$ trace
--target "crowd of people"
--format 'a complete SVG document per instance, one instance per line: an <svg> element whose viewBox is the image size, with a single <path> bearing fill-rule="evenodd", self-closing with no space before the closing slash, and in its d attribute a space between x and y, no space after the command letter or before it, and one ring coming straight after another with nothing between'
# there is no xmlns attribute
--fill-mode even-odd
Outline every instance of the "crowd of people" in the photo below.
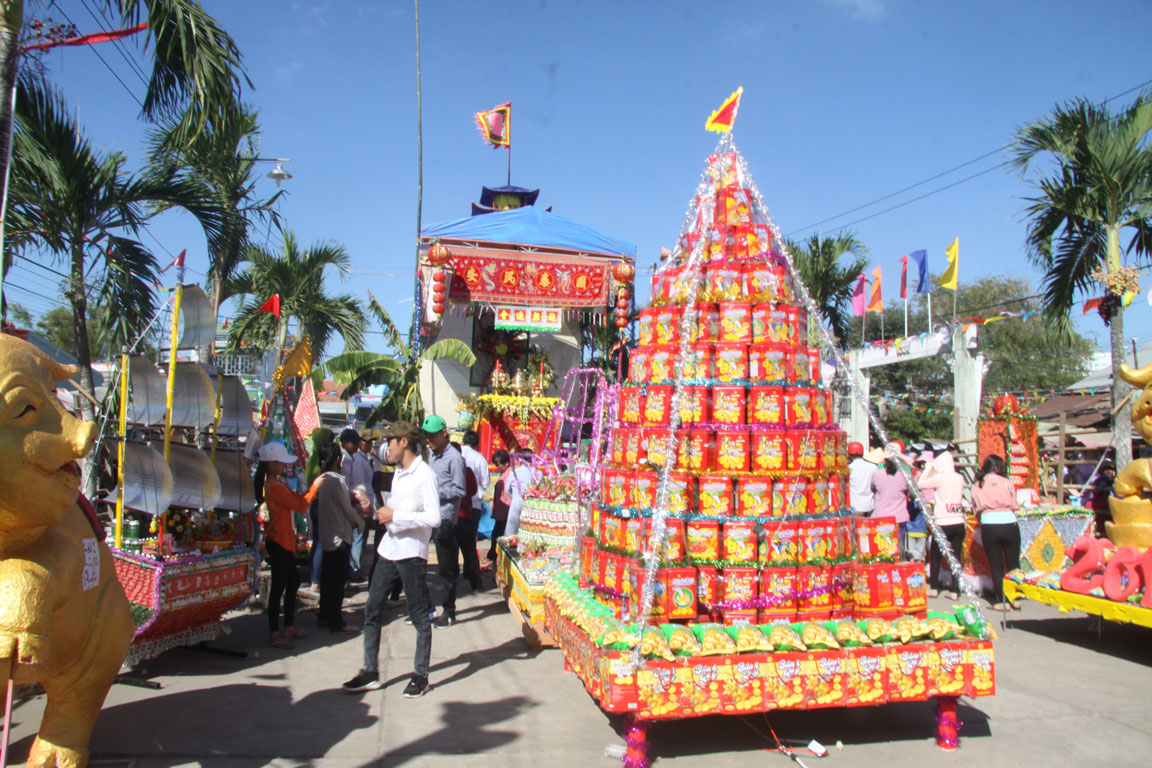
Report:
<svg viewBox="0 0 1152 768"><path fill-rule="evenodd" d="M429 414L420 426L402 420L384 430L378 455L370 438L345 428L336 440L326 429L312 435L313 450L305 470L306 492L296 492L282 477L297 460L282 443L273 441L261 446L255 480L257 500L266 509L265 546L270 572L270 589L267 607L270 646L285 649L304 634L295 628L295 604L301 582L296 560L297 531L306 524L313 540L309 561L311 589L318 596L317 625L334 633L363 632L363 662L357 674L342 686L349 693L382 688L377 667L383 617L389 607L404 608L417 636L413 673L403 696L418 697L427 692L432 628L448 628L457 623L456 601L458 582L465 579L474 593L485 589L478 549L478 525L484 513L484 500L496 469L491 505L493 526L487 560L495 559L497 537L516 534L526 491L535 480L528 451L515 462L505 449L494 451L490 462L480 451L477 432L465 432L460 445L451 441L444 418ZM346 620L342 604L349 583L369 584L362 629ZM427 580L429 553L434 546L442 597L439 615L434 608Z"/></svg>
<svg viewBox="0 0 1152 768"><path fill-rule="evenodd" d="M929 530L928 517L910 488L902 464L915 481L935 523L939 526L946 547L959 562L965 544L967 515L978 519L983 547L988 557L991 580L991 607L998 610L1019 609L1018 603L1006 601L1002 585L1005 574L1019 569L1021 540L1016 514L1018 504L1015 487L1009 477L1003 456L987 455L970 486L956 469L952 446L925 444L907 452L903 444L894 440L884 448L874 448L866 453L861 442L849 443L849 497L853 512L861 516L891 518L896 523L898 544L902 559L928 563L929 596L949 593L954 600L960 597L962 575L949 568L945 577L945 551Z"/></svg>

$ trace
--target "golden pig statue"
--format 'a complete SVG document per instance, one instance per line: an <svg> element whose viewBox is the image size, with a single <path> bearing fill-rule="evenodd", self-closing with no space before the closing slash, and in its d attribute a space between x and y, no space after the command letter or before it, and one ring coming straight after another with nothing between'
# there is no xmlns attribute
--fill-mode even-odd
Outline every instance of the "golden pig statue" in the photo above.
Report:
<svg viewBox="0 0 1152 768"><path fill-rule="evenodd" d="M1105 523L1108 538L1119 547L1134 547L1141 550L1152 547L1152 498L1147 497L1152 493L1152 459L1135 459L1116 475L1113 487L1114 494L1109 500L1109 507L1114 521ZM1131 420L1137 432L1148 442L1152 443L1152 364L1136 370L1122 363L1119 368L1119 377L1134 386L1141 387L1143 391L1134 396L1134 403L1131 409Z"/></svg>
<svg viewBox="0 0 1152 768"><path fill-rule="evenodd" d="M98 524L87 502L78 498L81 480L77 459L88 453L94 438L96 426L68 414L54 395L56 383L76 374L76 369L53 361L28 342L7 334L0 335L0 567L0 687L10 679L16 684L40 683L46 694L46 708L26 765L81 767L87 765L89 740L101 706L125 658L134 630L128 602L115 573L111 552L98 533Z"/></svg>

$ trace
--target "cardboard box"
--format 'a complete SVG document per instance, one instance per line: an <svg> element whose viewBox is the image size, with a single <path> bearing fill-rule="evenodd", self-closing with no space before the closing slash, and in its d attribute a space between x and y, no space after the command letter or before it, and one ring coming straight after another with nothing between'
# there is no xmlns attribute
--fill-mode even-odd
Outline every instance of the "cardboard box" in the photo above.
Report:
<svg viewBox="0 0 1152 768"><path fill-rule="evenodd" d="M991 641L978 640L969 642L966 651L966 662L969 667L970 683L968 695L973 697L995 695L995 666L993 648Z"/></svg>
<svg viewBox="0 0 1152 768"><path fill-rule="evenodd" d="M794 566L798 561L799 552L798 547L796 522L774 519L762 523L766 534L759 547L759 561L768 567Z"/></svg>
<svg viewBox="0 0 1152 768"><path fill-rule="evenodd" d="M792 621L795 617L797 604L797 573L794 567L762 568L760 575L760 595L767 606L760 610L759 623L771 623L778 620Z"/></svg>
<svg viewBox="0 0 1152 768"><path fill-rule="evenodd" d="M678 659L674 661L656 660L648 660L638 668L636 675L640 717L647 719L677 718L694 713L693 704L694 690L691 671L687 659Z"/></svg>
<svg viewBox="0 0 1152 768"><path fill-rule="evenodd" d="M810 491L808 480L802 477L793 477L775 481L773 485L773 500L772 504L774 516L792 516L809 514L811 508L809 495Z"/></svg>
<svg viewBox="0 0 1152 768"><path fill-rule="evenodd" d="M604 505L611 507L627 506L631 498L631 490L633 471L628 469L607 468L602 471L603 482L601 500Z"/></svg>
<svg viewBox="0 0 1152 768"><path fill-rule="evenodd" d="M637 684L637 676L632 669L631 654L626 651L604 651L600 658L600 676L603 692L599 698L603 709L610 712L631 712L639 709L639 698Z"/></svg>
<svg viewBox="0 0 1152 768"><path fill-rule="evenodd" d="M889 702L904 701L924 701L929 695L929 644L921 643L888 646L888 661L889 681L888 698Z"/></svg>
<svg viewBox="0 0 1152 768"><path fill-rule="evenodd" d="M709 388L705 386L685 386L682 391L679 413L682 425L687 426L709 422L711 411L710 404L711 402Z"/></svg>
<svg viewBox="0 0 1152 768"><path fill-rule="evenodd" d="M822 621L831 618L833 599L831 576L831 569L827 566L801 566L796 569L798 598L796 607L798 620L805 621Z"/></svg>
<svg viewBox="0 0 1152 768"><path fill-rule="evenodd" d="M745 344L752 343L752 307L751 303L726 301L719 303L720 323L720 342L741 342Z"/></svg>
<svg viewBox="0 0 1152 768"><path fill-rule="evenodd" d="M807 674L806 652L785 652L769 655L767 663L772 666L771 674L765 675L766 685L765 707L769 709L796 709L803 708L809 696L809 682Z"/></svg>
<svg viewBox="0 0 1152 768"><path fill-rule="evenodd" d="M686 523L687 553L689 558L700 560L718 560L720 555L720 522L701 520L691 520Z"/></svg>
<svg viewBox="0 0 1152 768"><path fill-rule="evenodd" d="M706 658L693 658L688 661L692 670L693 690L692 705L696 715L719 713L723 712L726 703L730 704L737 696L738 690L732 655Z"/></svg>
<svg viewBox="0 0 1152 768"><path fill-rule="evenodd" d="M681 309L679 305L671 304L655 307L653 325L653 345L659 346L664 345L676 345L680 342Z"/></svg>
<svg viewBox="0 0 1152 768"><path fill-rule="evenodd" d="M670 420L672 396L675 388L671 385L654 384L648 386L643 402L643 406L641 410L641 423L645 426L667 426Z"/></svg>
<svg viewBox="0 0 1152 768"><path fill-rule="evenodd" d="M967 695L971 683L970 668L965 662L967 642L937 642L929 645L929 695L961 696Z"/></svg>
<svg viewBox="0 0 1152 768"><path fill-rule="evenodd" d="M787 464L787 438L784 433L772 431L756 431L751 433L750 450L751 454L751 471L758 473L764 473L785 471Z"/></svg>
<svg viewBox="0 0 1152 768"><path fill-rule="evenodd" d="M823 444L823 439L821 433L809 430L789 430L787 434L788 466L789 471L798 472L814 472L820 467Z"/></svg>
<svg viewBox="0 0 1152 768"><path fill-rule="evenodd" d="M771 515L772 483L769 477L746 476L737 477L736 485L735 516L748 518L767 517Z"/></svg>
<svg viewBox="0 0 1152 768"><path fill-rule="evenodd" d="M683 429L678 432L678 444L676 466L678 470L693 472L706 472L712 465L712 455L713 433L704 429Z"/></svg>
<svg viewBox="0 0 1152 768"><path fill-rule="evenodd" d="M678 472L670 472L668 482L668 512L675 514L685 514L697 508L696 478L693 474Z"/></svg>
<svg viewBox="0 0 1152 768"><path fill-rule="evenodd" d="M650 509L655 507L658 484L658 473L654 471L637 470L634 475L632 483L630 505L639 509Z"/></svg>
<svg viewBox="0 0 1152 768"><path fill-rule="evenodd" d="M729 714L764 712L766 708L766 681L761 672L769 657L765 654L741 654L731 658L733 675L736 689L732 697L722 704L722 711Z"/></svg>
<svg viewBox="0 0 1152 768"><path fill-rule="evenodd" d="M842 650L809 651L805 663L805 672L809 682L805 706L809 709L845 706L847 699L846 680L849 664L848 657Z"/></svg>
<svg viewBox="0 0 1152 768"><path fill-rule="evenodd" d="M648 369L647 382L658 384L675 380L677 376L676 368L679 364L679 350L677 345L655 345L648 347L647 365Z"/></svg>
<svg viewBox="0 0 1152 768"><path fill-rule="evenodd" d="M875 562L897 557L899 553L897 542L897 524L893 518L861 518L854 519L856 535L856 550L858 560L863 563Z"/></svg>
<svg viewBox="0 0 1152 768"><path fill-rule="evenodd" d="M722 593L722 600L727 603L748 603L754 601L758 594L758 570L753 567L725 567L721 569ZM747 610L744 608L737 608L737 610Z"/></svg>
<svg viewBox="0 0 1152 768"><path fill-rule="evenodd" d="M669 457L675 466L677 446L676 440L670 440L672 433L668 428L655 428L649 427L638 431L641 436L641 451L646 457L648 462L658 467L663 466Z"/></svg>
<svg viewBox="0 0 1152 768"><path fill-rule="evenodd" d="M621 424L632 425L639 423L643 412L644 394L644 389L639 386L624 385L620 389L618 400L618 419Z"/></svg>
<svg viewBox="0 0 1152 768"><path fill-rule="evenodd" d="M775 426L783 424L784 412L783 388L778 386L752 386L749 391L748 404L746 417L749 424ZM752 361L754 352L750 351L750 374L753 381L761 379Z"/></svg>
<svg viewBox="0 0 1152 768"><path fill-rule="evenodd" d="M745 424L746 387L740 385L717 385L712 388L711 412L713 421L719 424L738 426Z"/></svg>
<svg viewBox="0 0 1152 768"><path fill-rule="evenodd" d="M715 433L715 456L712 462L713 468L726 472L748 472L750 465L750 434L745 431L738 431L726 430Z"/></svg>
<svg viewBox="0 0 1152 768"><path fill-rule="evenodd" d="M746 563L750 565L757 563L758 546L756 528L756 522L749 520L731 520L723 522L722 558L727 561L735 563Z"/></svg>
<svg viewBox="0 0 1152 768"><path fill-rule="evenodd" d="M698 609L702 612L709 609L720 601L720 590L719 569L714 566L707 566L703 565L697 567L697 587Z"/></svg>
<svg viewBox="0 0 1152 768"><path fill-rule="evenodd" d="M707 474L699 476L699 513L702 515L718 517L731 517L734 511L734 503L732 479L729 475L715 474Z"/></svg>
<svg viewBox="0 0 1152 768"><path fill-rule="evenodd" d="M863 647L850 649L844 651L848 662L845 672L845 702L847 706L871 705L884 704L888 699L888 673L887 669L888 651L885 647Z"/></svg>
<svg viewBox="0 0 1152 768"><path fill-rule="evenodd" d="M803 427L810 426L812 421L811 394L809 387L790 387L785 389L785 417L784 424L788 427ZM816 448L817 453L820 448Z"/></svg>
<svg viewBox="0 0 1152 768"><path fill-rule="evenodd" d="M742 382L748 380L749 376L747 344L740 342L717 342L714 347L715 353L715 376L722 383Z"/></svg>

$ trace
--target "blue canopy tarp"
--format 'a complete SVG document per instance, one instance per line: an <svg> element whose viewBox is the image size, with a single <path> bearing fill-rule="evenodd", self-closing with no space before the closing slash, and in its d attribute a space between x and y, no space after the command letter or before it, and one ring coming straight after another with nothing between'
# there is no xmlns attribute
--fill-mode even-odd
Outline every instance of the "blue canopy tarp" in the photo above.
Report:
<svg viewBox="0 0 1152 768"><path fill-rule="evenodd" d="M609 236L580 223L534 207L525 207L517 209L497 212L434 224L424 229L422 234L423 238L440 238L554 248L613 256L626 255L634 259L636 246L632 243Z"/></svg>

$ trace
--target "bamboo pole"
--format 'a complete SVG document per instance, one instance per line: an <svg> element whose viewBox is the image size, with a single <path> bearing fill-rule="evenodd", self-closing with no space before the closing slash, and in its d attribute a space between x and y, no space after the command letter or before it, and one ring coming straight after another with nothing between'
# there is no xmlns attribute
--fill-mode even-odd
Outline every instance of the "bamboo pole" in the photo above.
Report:
<svg viewBox="0 0 1152 768"><path fill-rule="evenodd" d="M122 548L124 503L124 482L125 446L129 388L129 356L126 352L121 354L121 371L118 456L117 473L117 493L115 519L114 543L117 548Z"/></svg>
<svg viewBox="0 0 1152 768"><path fill-rule="evenodd" d="M177 363L177 348L179 341L179 321L182 298L183 266L181 266L174 294L174 299L170 343L170 357L167 375L165 423L163 453L166 464L170 464L170 449L172 433L172 413L175 383L175 375ZM167 509L160 513L157 523L157 544L158 554L162 554L163 550L164 524Z"/></svg>
<svg viewBox="0 0 1152 768"><path fill-rule="evenodd" d="M1057 498L1059 503L1063 503L1064 493L1065 452L1066 438L1066 413L1061 411L1059 421L1059 448L1057 462L1056 480L1057 488Z"/></svg>
<svg viewBox="0 0 1152 768"><path fill-rule="evenodd" d="M216 392L216 397L211 458L212 462L215 463L218 444L218 433L219 425L222 415L222 391L223 373L219 371L217 375Z"/></svg>

